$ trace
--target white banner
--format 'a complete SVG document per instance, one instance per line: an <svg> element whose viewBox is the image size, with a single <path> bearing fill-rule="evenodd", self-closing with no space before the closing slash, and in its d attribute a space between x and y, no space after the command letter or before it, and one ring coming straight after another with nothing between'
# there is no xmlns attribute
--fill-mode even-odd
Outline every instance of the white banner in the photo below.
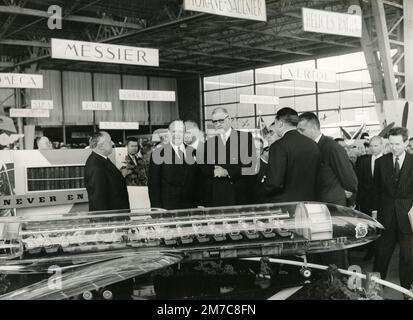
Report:
<svg viewBox="0 0 413 320"><path fill-rule="evenodd" d="M51 38L51 57L57 59L63 59L109 63L154 66L159 66L159 50L157 49L135 47L110 44L98 43L61 39L55 39Z"/></svg>
<svg viewBox="0 0 413 320"><path fill-rule="evenodd" d="M38 118L47 118L51 115L50 114L48 109L27 109L29 108L23 109L11 108L10 111L10 117L19 117Z"/></svg>
<svg viewBox="0 0 413 320"><path fill-rule="evenodd" d="M119 99L122 100L148 101L175 101L176 99L175 95L175 91L169 91L147 90L132 90L120 89L119 92Z"/></svg>
<svg viewBox="0 0 413 320"><path fill-rule="evenodd" d="M184 0L184 9L186 10L202 12L218 15L226 16L245 19L263 21L267 21L265 0L216 0L212 1L198 0Z"/></svg>
<svg viewBox="0 0 413 320"><path fill-rule="evenodd" d="M241 94L240 97L240 103L259 104L279 105L279 97L273 96L253 95L247 95Z"/></svg>
<svg viewBox="0 0 413 320"><path fill-rule="evenodd" d="M361 15L340 13L328 11L318 10L306 8L302 8L303 27L304 31L320 33L334 34L346 36L357 37L361 38L362 28L362 19Z"/></svg>
<svg viewBox="0 0 413 320"><path fill-rule="evenodd" d="M14 73L0 73L0 88L24 88L39 89L43 88L43 75L34 74Z"/></svg>
<svg viewBox="0 0 413 320"><path fill-rule="evenodd" d="M31 100L31 108L34 109L49 109L49 110L53 109L53 100Z"/></svg>
<svg viewBox="0 0 413 320"><path fill-rule="evenodd" d="M82 101L82 110L86 110L105 111L111 111L112 109L112 102L106 101Z"/></svg>
<svg viewBox="0 0 413 320"><path fill-rule="evenodd" d="M139 128L139 123L137 122L99 122L99 128L109 130L107 129L118 130L138 130Z"/></svg>
<svg viewBox="0 0 413 320"><path fill-rule="evenodd" d="M320 82L335 83L336 81L336 74L334 71L315 69L308 68L304 68L289 66L281 66L281 78L284 79L299 80L316 82Z"/></svg>

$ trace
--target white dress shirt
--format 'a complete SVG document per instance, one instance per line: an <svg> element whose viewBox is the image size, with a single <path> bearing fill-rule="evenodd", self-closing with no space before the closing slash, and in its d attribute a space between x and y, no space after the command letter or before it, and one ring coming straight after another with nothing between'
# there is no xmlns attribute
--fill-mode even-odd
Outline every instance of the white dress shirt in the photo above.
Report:
<svg viewBox="0 0 413 320"><path fill-rule="evenodd" d="M177 156L180 158L179 151L180 150L183 154L185 157L185 147L183 143L182 144L178 146L176 145L171 144Z"/></svg>
<svg viewBox="0 0 413 320"><path fill-rule="evenodd" d="M398 160L400 168L401 169L403 165L406 154L406 153L404 150L403 152L399 157L398 155ZM393 154L393 166L395 166L396 155L395 157Z"/></svg>
<svg viewBox="0 0 413 320"><path fill-rule="evenodd" d="M317 138L316 137L314 141L318 144L322 136L322 133L320 133L320 134Z"/></svg>
<svg viewBox="0 0 413 320"><path fill-rule="evenodd" d="M223 134L220 135L222 140L224 144L225 145L229 138L231 134L232 130L232 128L228 128L230 129L228 130Z"/></svg>
<svg viewBox="0 0 413 320"><path fill-rule="evenodd" d="M372 155L371 160L371 164L372 176L374 176L375 161L383 155L383 153L381 153L376 156Z"/></svg>

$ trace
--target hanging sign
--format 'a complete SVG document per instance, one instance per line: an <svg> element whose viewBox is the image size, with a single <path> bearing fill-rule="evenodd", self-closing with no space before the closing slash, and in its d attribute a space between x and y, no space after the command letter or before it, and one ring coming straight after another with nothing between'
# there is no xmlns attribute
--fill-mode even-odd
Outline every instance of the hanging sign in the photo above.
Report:
<svg viewBox="0 0 413 320"><path fill-rule="evenodd" d="M137 122L99 122L99 128L102 129L109 130L107 129L118 130L138 130L139 128L139 123Z"/></svg>
<svg viewBox="0 0 413 320"><path fill-rule="evenodd" d="M147 90L132 90L120 89L119 92L119 99L122 100L148 101L174 101L176 100L175 95L175 91L169 91Z"/></svg>
<svg viewBox="0 0 413 320"><path fill-rule="evenodd" d="M362 29L362 19L361 15L355 14L349 14L305 8L302 8L303 29L306 31L319 33L334 34L345 36L356 37L361 37Z"/></svg>
<svg viewBox="0 0 413 320"><path fill-rule="evenodd" d="M10 111L10 117L14 117L21 118L19 117L34 118L46 118L50 117L50 114L48 109L31 109L27 108L23 109L17 108L11 108Z"/></svg>
<svg viewBox="0 0 413 320"><path fill-rule="evenodd" d="M35 74L13 73L0 73L0 88L22 88L39 89L43 88L43 75Z"/></svg>
<svg viewBox="0 0 413 320"><path fill-rule="evenodd" d="M335 83L336 81L336 73L333 71L316 69L308 68L303 68L291 66L281 66L281 78L284 79L299 80L316 82L320 82Z"/></svg>
<svg viewBox="0 0 413 320"><path fill-rule="evenodd" d="M112 110L112 102L106 101L82 101L82 110L86 110L103 111L108 111Z"/></svg>
<svg viewBox="0 0 413 320"><path fill-rule="evenodd" d="M53 109L53 100L31 100L31 108L34 109Z"/></svg>
<svg viewBox="0 0 413 320"><path fill-rule="evenodd" d="M279 97L273 96L253 95L247 95L241 94L240 97L240 103L257 104L279 105Z"/></svg>
<svg viewBox="0 0 413 320"><path fill-rule="evenodd" d="M252 20L267 21L266 12L266 7L265 0L216 0L212 1L200 0L184 0L184 9L192 11L203 12L218 15Z"/></svg>
<svg viewBox="0 0 413 320"><path fill-rule="evenodd" d="M63 39L57 39L51 38L51 57L55 59L62 59L110 63L152 66L159 66L159 50L157 49L135 47L110 44L88 42Z"/></svg>

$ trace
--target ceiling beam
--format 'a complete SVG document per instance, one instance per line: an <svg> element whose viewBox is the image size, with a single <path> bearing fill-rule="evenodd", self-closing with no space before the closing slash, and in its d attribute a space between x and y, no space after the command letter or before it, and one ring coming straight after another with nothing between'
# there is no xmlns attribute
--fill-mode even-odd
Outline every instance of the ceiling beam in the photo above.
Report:
<svg viewBox="0 0 413 320"><path fill-rule="evenodd" d="M0 39L4 37L4 36L12 25L17 15L10 15L6 20L3 25L2 29L0 31ZM24 7L28 0L20 0L18 4L18 7Z"/></svg>
<svg viewBox="0 0 413 320"><path fill-rule="evenodd" d="M22 40L4 39L0 39L0 44L3 45L25 46L30 47L45 47L50 48L51 44L47 42L37 41Z"/></svg>
<svg viewBox="0 0 413 320"><path fill-rule="evenodd" d="M113 26L139 30L144 28L142 25L126 22L116 21L112 19L106 18L99 18L83 16L71 15L62 17L62 20L83 23L84 23ZM0 6L0 13L12 14L19 15L25 15L37 17L48 18L52 15L47 12L48 11L43 11L39 10L23 8L16 6Z"/></svg>

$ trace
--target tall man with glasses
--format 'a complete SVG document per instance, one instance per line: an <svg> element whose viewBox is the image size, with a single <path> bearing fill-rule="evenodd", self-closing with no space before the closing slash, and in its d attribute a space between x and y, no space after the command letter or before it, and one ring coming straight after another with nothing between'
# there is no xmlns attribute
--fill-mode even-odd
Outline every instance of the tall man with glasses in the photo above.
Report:
<svg viewBox="0 0 413 320"><path fill-rule="evenodd" d="M410 289L413 284L413 231L409 221L408 214L413 205L413 155L407 153L405 150L408 144L408 132L406 128L396 127L389 130L389 141L391 153L385 155L376 160L374 171L374 208L373 215L377 214L378 221L383 224L385 229L382 235L376 242L376 255L373 270L380 273L383 280L386 277L389 263L393 253L396 244L398 243L400 247L399 260L399 274L401 286Z"/></svg>
<svg viewBox="0 0 413 320"><path fill-rule="evenodd" d="M212 122L216 131L217 135L208 139L205 144L204 151L204 164L200 167L205 180L204 195L204 202L206 206L223 206L247 204L253 202L253 192L247 188L254 182L254 175L256 172L256 152L251 132L243 132L236 130L231 127L231 118L228 112L225 108L219 107L212 111Z"/></svg>

